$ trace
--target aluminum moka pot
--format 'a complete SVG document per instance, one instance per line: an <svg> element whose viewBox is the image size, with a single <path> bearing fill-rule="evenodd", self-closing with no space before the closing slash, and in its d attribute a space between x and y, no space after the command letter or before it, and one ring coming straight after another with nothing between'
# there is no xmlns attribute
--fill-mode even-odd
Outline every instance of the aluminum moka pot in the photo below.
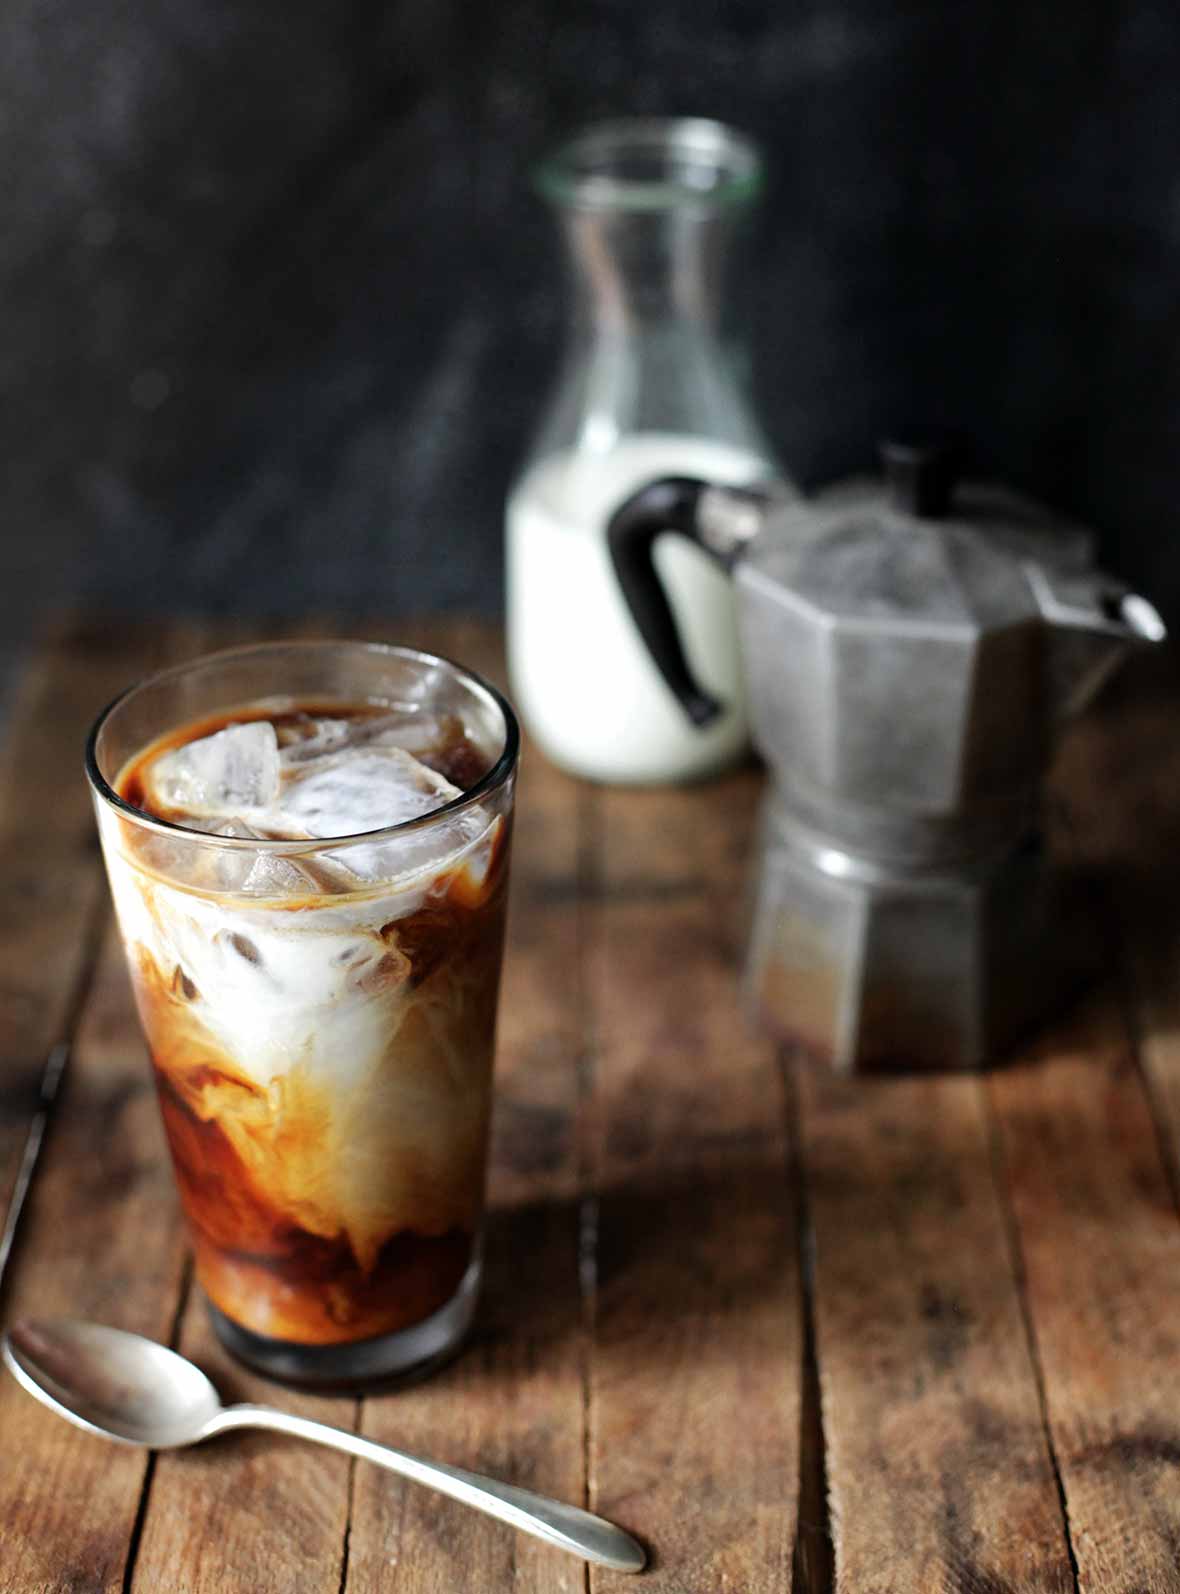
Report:
<svg viewBox="0 0 1180 1594"><path fill-rule="evenodd" d="M691 539L733 571L753 736L773 775L764 807L745 980L750 1001L777 1029L844 1069L973 1067L997 1055L1060 998L1085 963L1084 915L1069 912L1040 833L1041 788L1061 723L1084 706L1130 645L1161 640L1165 628L1152 605L1091 566L1092 536L993 484L957 482L956 453L946 444L902 440L882 446L886 480L850 483L807 504L678 477L651 482L617 508L608 530L610 554L632 615L669 687L693 724L707 725L720 708L692 677L652 556L654 539L671 531Z"/></svg>

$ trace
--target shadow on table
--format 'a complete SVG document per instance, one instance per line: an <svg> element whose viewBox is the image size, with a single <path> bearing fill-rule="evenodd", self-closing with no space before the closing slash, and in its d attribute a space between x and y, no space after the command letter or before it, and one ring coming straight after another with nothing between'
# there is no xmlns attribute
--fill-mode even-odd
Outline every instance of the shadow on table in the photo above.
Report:
<svg viewBox="0 0 1180 1594"><path fill-rule="evenodd" d="M478 1339L526 1333L532 1341L563 1333L593 1303L599 1322L632 1317L652 1333L679 1320L742 1313L782 1288L783 1278L795 1272L797 1241L794 1199L783 1143L768 1136L763 1140L734 1142L724 1152L708 1151L697 1164L687 1160L666 1169L643 1168L584 1197L492 1209L488 1218L484 1303L476 1333Z"/></svg>

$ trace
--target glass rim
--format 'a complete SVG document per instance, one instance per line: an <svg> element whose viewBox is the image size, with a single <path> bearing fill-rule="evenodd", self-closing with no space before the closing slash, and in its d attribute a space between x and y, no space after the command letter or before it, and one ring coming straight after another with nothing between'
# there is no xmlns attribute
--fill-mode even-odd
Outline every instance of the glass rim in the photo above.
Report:
<svg viewBox="0 0 1180 1594"><path fill-rule="evenodd" d="M705 212L723 210L753 200L762 190L765 178L765 159L755 139L728 124L710 118L640 117L605 120L585 126L540 160L532 171L533 186L547 201L579 209L657 212L693 208ZM638 152L679 154L713 162L719 179L711 188L700 188L672 177L644 180L625 177L608 168L622 156Z"/></svg>
<svg viewBox="0 0 1180 1594"><path fill-rule="evenodd" d="M228 647L161 669L132 682L98 713L87 737L84 764L92 791L122 817L151 832L232 851L299 857L360 845L425 830L444 819L473 807L505 784L518 764L521 733L515 713L504 694L473 670L445 656L423 649L388 643L326 638L322 639L276 640ZM504 721L504 745L497 759L474 786L446 803L423 814L380 828L338 836L287 839L222 836L151 816L126 801L109 783L98 764L97 743L104 726L120 706L138 693L184 675L201 666L287 650L324 651L341 648L354 649L447 668L486 695L498 709Z"/></svg>

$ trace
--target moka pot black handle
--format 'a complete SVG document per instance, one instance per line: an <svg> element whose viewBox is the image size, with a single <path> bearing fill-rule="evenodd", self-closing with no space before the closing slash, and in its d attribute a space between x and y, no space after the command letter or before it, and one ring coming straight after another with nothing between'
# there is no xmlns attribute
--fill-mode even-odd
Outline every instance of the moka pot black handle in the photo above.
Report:
<svg viewBox="0 0 1180 1594"><path fill-rule="evenodd" d="M772 490L723 488L695 478L670 476L651 481L621 502L607 524L607 546L623 598L657 669L693 724L704 731L726 708L691 673L677 623L653 558L655 539L666 532L682 536L700 547L729 573L774 496ZM700 512L705 499L721 513L713 517L715 524Z"/></svg>

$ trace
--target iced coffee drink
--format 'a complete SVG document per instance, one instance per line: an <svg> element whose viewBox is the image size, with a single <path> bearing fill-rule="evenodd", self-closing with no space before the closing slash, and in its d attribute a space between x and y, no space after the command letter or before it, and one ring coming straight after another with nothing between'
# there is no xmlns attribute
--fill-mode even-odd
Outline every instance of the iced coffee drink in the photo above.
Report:
<svg viewBox="0 0 1180 1594"><path fill-rule="evenodd" d="M469 1324L478 1285L480 1232L517 734L505 701L465 670L413 650L326 643L263 646L215 656L135 687L98 721L88 755L106 864L197 1265L217 1330L232 1350L265 1372L311 1382L366 1381L418 1369L450 1351Z"/></svg>

